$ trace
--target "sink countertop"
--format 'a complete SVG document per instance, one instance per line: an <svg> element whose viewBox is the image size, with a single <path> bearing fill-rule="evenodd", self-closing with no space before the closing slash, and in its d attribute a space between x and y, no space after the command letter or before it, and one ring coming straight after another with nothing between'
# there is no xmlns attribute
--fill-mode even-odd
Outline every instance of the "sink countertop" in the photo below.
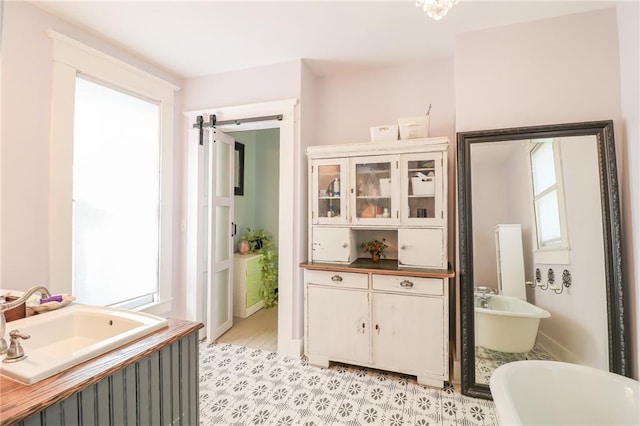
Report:
<svg viewBox="0 0 640 426"><path fill-rule="evenodd" d="M203 327L203 324L184 320L169 319L169 326L141 338L127 345L123 346L31 385L25 385L0 374L0 426L14 424L65 399L70 396L95 384L101 380L154 353ZM28 351L27 343L24 348Z"/></svg>

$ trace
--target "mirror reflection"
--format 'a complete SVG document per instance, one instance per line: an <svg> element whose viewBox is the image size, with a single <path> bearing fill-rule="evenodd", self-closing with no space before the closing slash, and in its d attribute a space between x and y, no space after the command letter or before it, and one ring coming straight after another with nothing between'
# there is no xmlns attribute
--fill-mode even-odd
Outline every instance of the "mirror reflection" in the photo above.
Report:
<svg viewBox="0 0 640 426"><path fill-rule="evenodd" d="M524 359L549 359L577 363L609 370L605 268L596 137L589 135L476 144L471 146L472 205L476 382L487 384L493 370L504 363ZM560 278L565 270L572 276L572 284L566 289ZM536 281L536 268L540 275Z"/></svg>
<svg viewBox="0 0 640 426"><path fill-rule="evenodd" d="M458 197L461 303L462 393L478 397L490 397L489 383L492 373L502 364L525 359L557 360L627 374L624 326L624 304L621 263L619 206L612 121L591 122L466 132L458 133Z"/></svg>

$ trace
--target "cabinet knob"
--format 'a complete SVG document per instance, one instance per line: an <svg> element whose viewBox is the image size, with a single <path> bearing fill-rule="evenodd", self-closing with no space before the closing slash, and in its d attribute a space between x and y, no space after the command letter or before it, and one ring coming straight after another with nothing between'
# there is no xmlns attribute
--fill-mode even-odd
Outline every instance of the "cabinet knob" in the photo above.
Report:
<svg viewBox="0 0 640 426"><path fill-rule="evenodd" d="M332 276L331 280L335 282L342 282L343 280L343 278L342 277L338 275L333 275L335 276Z"/></svg>
<svg viewBox="0 0 640 426"><path fill-rule="evenodd" d="M342 247L345 248L349 247L348 246L348 244L347 243L343 243Z"/></svg>
<svg viewBox="0 0 640 426"><path fill-rule="evenodd" d="M414 283L408 280L404 280L399 284L404 288L412 288L414 285Z"/></svg>
<svg viewBox="0 0 640 426"><path fill-rule="evenodd" d="M365 332L365 326L366 326L364 322L363 322L360 327L360 333L364 334Z"/></svg>
<svg viewBox="0 0 640 426"><path fill-rule="evenodd" d="M401 248L403 250L405 250L409 247L406 245L402 245Z"/></svg>

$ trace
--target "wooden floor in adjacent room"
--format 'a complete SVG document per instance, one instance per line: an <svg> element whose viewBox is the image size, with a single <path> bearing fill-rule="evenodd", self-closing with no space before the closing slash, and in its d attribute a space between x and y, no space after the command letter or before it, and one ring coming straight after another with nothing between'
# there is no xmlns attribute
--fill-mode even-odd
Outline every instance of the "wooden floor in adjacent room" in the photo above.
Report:
<svg viewBox="0 0 640 426"><path fill-rule="evenodd" d="M234 325L230 330L217 339L217 343L225 343L257 349L272 351L277 351L278 307L274 307L261 309L249 317L245 318L234 317Z"/></svg>

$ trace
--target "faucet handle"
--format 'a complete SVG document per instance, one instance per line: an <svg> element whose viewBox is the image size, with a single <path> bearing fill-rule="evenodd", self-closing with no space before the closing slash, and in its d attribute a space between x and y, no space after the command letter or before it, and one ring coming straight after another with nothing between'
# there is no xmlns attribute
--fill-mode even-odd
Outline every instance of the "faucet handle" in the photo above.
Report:
<svg viewBox="0 0 640 426"><path fill-rule="evenodd" d="M19 339L29 339L30 335L23 333L18 330L13 330L9 332L10 340L10 344L5 357L2 362L6 363L10 363L18 361L25 358L26 356L22 347Z"/></svg>
<svg viewBox="0 0 640 426"><path fill-rule="evenodd" d="M15 340L19 339L23 339L25 340L30 338L30 335L23 333L16 329L11 331L10 331L9 335L12 341Z"/></svg>

